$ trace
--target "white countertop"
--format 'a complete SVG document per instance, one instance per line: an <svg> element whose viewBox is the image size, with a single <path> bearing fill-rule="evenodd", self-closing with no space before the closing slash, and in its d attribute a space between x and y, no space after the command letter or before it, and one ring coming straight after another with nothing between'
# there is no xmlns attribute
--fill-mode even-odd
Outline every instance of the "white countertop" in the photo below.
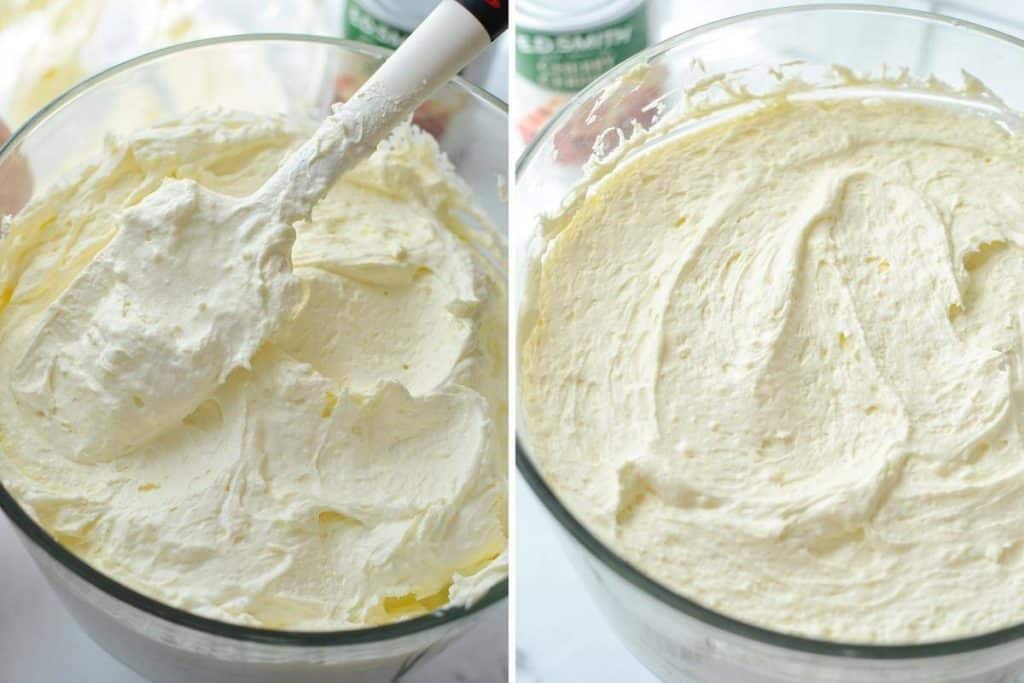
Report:
<svg viewBox="0 0 1024 683"><path fill-rule="evenodd" d="M562 540L553 520L526 484L519 478L517 486L516 582L513 593L516 597L516 668L519 683L607 682L652 683L657 680L619 642L581 584L563 552ZM680 2L676 0L656 0L651 3L658 32L653 38L658 41L687 29L730 16L775 6L818 3L801 0L770 2L763 0L719 0L715 2ZM1024 3L1001 0L908 0L896 2L881 0L862 0L869 4L880 4L932 11L973 21L1016 35L1024 35Z"/></svg>
<svg viewBox="0 0 1024 683"><path fill-rule="evenodd" d="M109 656L85 635L65 611L22 545L9 521L0 514L0 683L146 683L144 679ZM433 683L444 681L463 683L501 683L507 680L507 604L487 615L483 623L438 656L404 678L404 683Z"/></svg>

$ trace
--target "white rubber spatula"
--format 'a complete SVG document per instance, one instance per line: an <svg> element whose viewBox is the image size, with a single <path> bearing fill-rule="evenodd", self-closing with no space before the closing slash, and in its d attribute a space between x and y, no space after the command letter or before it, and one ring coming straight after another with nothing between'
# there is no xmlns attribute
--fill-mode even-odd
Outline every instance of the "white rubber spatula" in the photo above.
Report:
<svg viewBox="0 0 1024 683"><path fill-rule="evenodd" d="M44 428L47 442L81 463L118 458L187 416L237 368L248 367L254 353L290 314L298 300L298 283L291 271L292 223L307 217L339 176L363 159L432 92L447 82L507 26L507 8L502 0L445 0L346 104L337 106L306 143L296 150L255 194L242 198L222 196L187 180L170 180L120 216L118 233L47 310L10 379L17 400Z"/></svg>

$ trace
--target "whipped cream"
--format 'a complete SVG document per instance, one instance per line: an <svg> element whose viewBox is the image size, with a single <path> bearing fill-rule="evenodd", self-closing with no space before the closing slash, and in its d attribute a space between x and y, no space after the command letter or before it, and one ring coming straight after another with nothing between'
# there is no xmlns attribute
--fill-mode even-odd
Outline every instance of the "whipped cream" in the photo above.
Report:
<svg viewBox="0 0 1024 683"><path fill-rule="evenodd" d="M735 118L717 117L634 155L595 168L595 181L576 193L566 211L547 221L544 248L531 273L520 364L523 407L534 454L545 476L575 514L642 571L698 602L736 618L778 630L843 642L914 643L973 635L1024 621L1024 340L1024 140L992 118L885 98L813 101L782 95L765 99Z"/></svg>
<svg viewBox="0 0 1024 683"><path fill-rule="evenodd" d="M493 248L463 221L480 214L430 136L405 126L335 185L295 228L272 221L242 221L243 231L217 231L273 173L305 134L276 119L221 112L205 113L109 142L99 162L39 197L12 220L0 248L0 339L0 477L35 518L66 546L115 579L173 605L213 618L270 628L316 630L371 626L477 598L506 573L505 295L502 280L484 255ZM314 189L280 206L284 218L296 218Z"/></svg>
<svg viewBox="0 0 1024 683"><path fill-rule="evenodd" d="M346 105L337 105L312 135L251 195L238 197L210 191L191 179L170 179L118 216L119 231L49 307L11 378L14 394L48 424L46 430L59 448L78 460L121 457L192 412L200 402L234 370L249 367L251 357L278 328L297 303L299 285L290 268L295 221L305 220L338 178L370 154L390 131L388 114L402 107L368 85Z"/></svg>
<svg viewBox="0 0 1024 683"><path fill-rule="evenodd" d="M265 206L203 191L193 180L172 180L120 214L118 232L47 309L21 359L13 367L10 378L13 395L34 412L55 449L84 462L122 457L186 417L237 368L248 367L253 355L292 312L300 296L299 282L291 272L290 253L295 234L285 222L269 220Z"/></svg>

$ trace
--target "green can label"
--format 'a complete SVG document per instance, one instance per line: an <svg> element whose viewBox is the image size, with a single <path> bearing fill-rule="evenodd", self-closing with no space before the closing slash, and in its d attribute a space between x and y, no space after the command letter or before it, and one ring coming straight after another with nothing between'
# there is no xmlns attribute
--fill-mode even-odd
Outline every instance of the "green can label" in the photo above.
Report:
<svg viewBox="0 0 1024 683"><path fill-rule="evenodd" d="M366 10L358 0L347 0L344 18L344 34L346 38L382 47L396 49L411 33L385 22Z"/></svg>
<svg viewBox="0 0 1024 683"><path fill-rule="evenodd" d="M516 70L520 76L548 89L569 92L578 91L609 69L645 48L647 44L646 10L642 7L629 16L613 24L584 32L551 33L517 28L516 45Z"/></svg>

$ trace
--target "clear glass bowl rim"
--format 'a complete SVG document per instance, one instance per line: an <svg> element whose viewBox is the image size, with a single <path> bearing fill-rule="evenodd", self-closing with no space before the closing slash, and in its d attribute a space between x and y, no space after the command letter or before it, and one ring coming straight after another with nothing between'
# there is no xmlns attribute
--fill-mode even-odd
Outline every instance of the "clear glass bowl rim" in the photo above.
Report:
<svg viewBox="0 0 1024 683"><path fill-rule="evenodd" d="M517 434L515 447L517 469L548 511L568 533L594 557L623 579L656 600L694 619L729 633L772 646L811 654L847 658L887 660L921 659L948 656L991 648L1024 638L1024 623L967 638L906 645L881 645L846 643L797 636L754 625L705 607L666 587L642 572L591 533L562 503L544 479L528 454L523 438ZM573 97L542 129L516 162L516 178L520 178L531 160L582 103L599 94L606 84L636 66L712 31L782 15L805 14L839 15L846 13L883 15L942 25L986 36L1024 50L1024 41L999 31L968 21L926 11L866 4L842 3L819 4L779 7L740 14L687 30L650 47L611 69Z"/></svg>
<svg viewBox="0 0 1024 683"><path fill-rule="evenodd" d="M328 647L367 644L399 638L431 630L473 615L507 598L509 583L507 577L495 585L470 606L449 606L415 618L375 627L329 631L284 631L256 628L205 618L163 603L126 586L97 570L65 548L28 515L0 481L0 508L20 531L51 558L84 581L115 599L170 623L210 635L250 643L296 647ZM0 149L0 162L48 116L84 92L122 72L175 53L221 44L282 42L330 45L378 59L385 60L392 50L329 36L283 33L255 33L217 37L182 43L146 53L108 68L82 81L63 93L24 122ZM476 85L458 77L451 82L487 107L494 109L507 120L507 104Z"/></svg>

